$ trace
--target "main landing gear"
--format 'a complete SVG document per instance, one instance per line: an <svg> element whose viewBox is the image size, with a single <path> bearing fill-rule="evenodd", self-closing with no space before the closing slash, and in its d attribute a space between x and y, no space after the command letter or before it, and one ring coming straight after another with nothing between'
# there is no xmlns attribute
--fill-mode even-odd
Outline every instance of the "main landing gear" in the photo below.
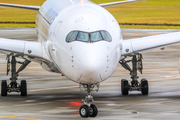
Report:
<svg viewBox="0 0 180 120"><path fill-rule="evenodd" d="M79 110L79 113L82 118L92 117L96 117L98 113L98 111L97 107L93 104L90 103L94 101L93 98L93 96L91 96L91 91L98 91L99 87L99 83L95 84L89 84L91 85L84 84L80 84L80 87L81 91L87 91L87 94L84 100L83 99L84 105L81 106ZM83 87L84 90L82 90L82 85Z"/></svg>
<svg viewBox="0 0 180 120"><path fill-rule="evenodd" d="M25 61L24 62L20 62L16 61L15 55L14 57L13 55L10 63L10 57L9 55L7 58L7 76L10 70L10 65L11 63L11 77L10 79L11 81L8 85L6 80L2 80L1 83L1 96L7 96L8 91L9 93L12 92L21 92L21 96L26 96L27 94L27 85L26 80L21 80L20 84L17 83L17 77L20 75L18 75L20 71L24 70L26 67L31 61L25 59ZM16 63L22 64L18 70L16 72Z"/></svg>
<svg viewBox="0 0 180 120"><path fill-rule="evenodd" d="M141 74L142 74L143 65L142 64L142 55L138 53L136 54L128 56L133 58L131 59L133 60L129 60L125 61L126 57L122 59L121 59L119 63L127 70L130 71L131 79L132 79L131 84L127 81L129 80L123 79L121 81L121 89L122 95L128 95L129 91L133 91L138 90L136 91L141 91L142 95L148 95L149 90L148 86L148 82L145 78L141 80L140 84L138 81L139 76L138 78L137 73L138 69ZM132 70L128 64L130 62L132 62Z"/></svg>

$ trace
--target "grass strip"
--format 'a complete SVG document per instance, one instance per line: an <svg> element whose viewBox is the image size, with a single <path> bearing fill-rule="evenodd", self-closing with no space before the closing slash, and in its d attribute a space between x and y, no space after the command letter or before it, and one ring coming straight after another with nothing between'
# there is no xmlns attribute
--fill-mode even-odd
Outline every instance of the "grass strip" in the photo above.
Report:
<svg viewBox="0 0 180 120"><path fill-rule="evenodd" d="M122 5L114 6L107 8L106 9L111 12L118 22L123 24L120 24L122 28L139 28L166 29L179 29L180 19L180 7L179 0L147 0L145 1L139 2L126 4ZM36 11L32 11L19 9L12 8L0 7L0 21L4 21L15 22L13 21L20 22L24 22L35 21L36 16L37 12ZM14 4L34 5L41 6L45 0L9 0L3 1L5 0L0 0L0 2L4 2ZM35 27L35 25L33 24L26 24L28 25L22 24L4 24L0 23L0 27ZM119 1L117 0L91 0L94 2L99 4L101 3L105 3ZM12 25L14 26L9 26Z"/></svg>
<svg viewBox="0 0 180 120"><path fill-rule="evenodd" d="M156 24L142 23L119 23L119 25L128 25L132 26L133 25L137 25L150 26L180 26L180 24Z"/></svg>
<svg viewBox="0 0 180 120"><path fill-rule="evenodd" d="M1 22L0 20L0 24L35 24L35 22L19 22L7 21Z"/></svg>

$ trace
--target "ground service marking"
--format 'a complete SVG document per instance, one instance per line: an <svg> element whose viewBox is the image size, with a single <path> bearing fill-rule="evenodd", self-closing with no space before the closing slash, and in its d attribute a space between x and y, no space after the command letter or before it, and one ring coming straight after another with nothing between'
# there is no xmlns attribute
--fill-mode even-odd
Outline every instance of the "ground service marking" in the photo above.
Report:
<svg viewBox="0 0 180 120"><path fill-rule="evenodd" d="M0 115L0 117L2 117L15 118L25 119L34 120L47 120L45 119L32 118L23 117L13 116L3 115Z"/></svg>

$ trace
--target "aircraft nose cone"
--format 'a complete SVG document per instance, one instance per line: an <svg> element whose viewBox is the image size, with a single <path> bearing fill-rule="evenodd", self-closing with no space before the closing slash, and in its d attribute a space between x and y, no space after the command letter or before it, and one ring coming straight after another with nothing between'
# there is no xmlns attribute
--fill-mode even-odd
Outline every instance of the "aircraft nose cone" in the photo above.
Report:
<svg viewBox="0 0 180 120"><path fill-rule="evenodd" d="M93 52L87 52L89 53L84 53L82 56L80 61L82 73L81 81L88 81L86 80L90 81L88 82L101 81L101 69L102 69L104 65L104 61L103 56L97 53Z"/></svg>
<svg viewBox="0 0 180 120"><path fill-rule="evenodd" d="M101 69L101 65L103 64L103 57L102 56L98 54L93 52L88 52L90 53L85 53L81 58L82 65L82 69L83 69L89 72L97 72L97 70Z"/></svg>

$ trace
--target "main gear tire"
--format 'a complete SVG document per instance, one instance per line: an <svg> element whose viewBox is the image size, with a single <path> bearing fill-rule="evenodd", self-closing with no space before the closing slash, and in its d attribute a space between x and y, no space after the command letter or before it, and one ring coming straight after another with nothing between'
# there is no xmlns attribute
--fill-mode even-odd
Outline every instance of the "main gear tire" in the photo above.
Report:
<svg viewBox="0 0 180 120"><path fill-rule="evenodd" d="M129 93L129 85L128 80L124 79L122 79L121 82L121 91L122 95L128 95Z"/></svg>
<svg viewBox="0 0 180 120"><path fill-rule="evenodd" d="M27 85L26 80L21 80L20 90L21 92L21 96L27 96Z"/></svg>
<svg viewBox="0 0 180 120"><path fill-rule="evenodd" d="M141 91L142 95L148 95L149 91L149 89L148 82L145 78L141 80Z"/></svg>
<svg viewBox="0 0 180 120"><path fill-rule="evenodd" d="M7 96L7 81L6 80L2 80L1 83L1 96Z"/></svg>

